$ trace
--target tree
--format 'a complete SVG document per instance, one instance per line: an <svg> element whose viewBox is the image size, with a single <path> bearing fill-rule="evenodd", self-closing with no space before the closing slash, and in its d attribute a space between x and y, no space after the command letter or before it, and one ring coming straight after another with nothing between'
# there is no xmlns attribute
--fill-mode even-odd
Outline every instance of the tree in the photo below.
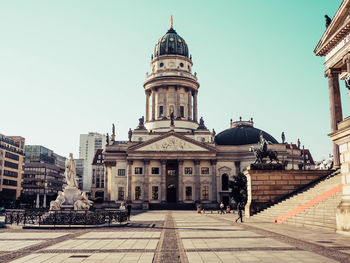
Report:
<svg viewBox="0 0 350 263"><path fill-rule="evenodd" d="M236 203L243 202L245 205L247 201L247 179L241 171L237 176L234 176L233 181L231 181L229 182L229 186L232 190L231 191L231 197Z"/></svg>

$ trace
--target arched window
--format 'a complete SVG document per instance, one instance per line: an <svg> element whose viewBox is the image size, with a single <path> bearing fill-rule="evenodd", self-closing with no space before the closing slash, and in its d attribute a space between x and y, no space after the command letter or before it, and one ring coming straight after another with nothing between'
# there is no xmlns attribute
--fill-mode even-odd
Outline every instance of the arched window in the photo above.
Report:
<svg viewBox="0 0 350 263"><path fill-rule="evenodd" d="M222 177L222 188L223 192L225 190L229 190L229 179L227 174L223 174Z"/></svg>

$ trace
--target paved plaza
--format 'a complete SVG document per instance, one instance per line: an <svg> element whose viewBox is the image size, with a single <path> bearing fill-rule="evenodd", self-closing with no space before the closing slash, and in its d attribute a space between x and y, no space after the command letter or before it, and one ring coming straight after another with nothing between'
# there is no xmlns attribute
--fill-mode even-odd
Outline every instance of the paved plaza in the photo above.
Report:
<svg viewBox="0 0 350 263"><path fill-rule="evenodd" d="M0 229L0 262L34 262L131 262L215 262L350 262L350 237L328 232L255 221L249 218L243 223L234 223L235 214L220 215L216 213L198 214L193 211L148 211L133 215L130 223L124 226L111 228L46 230L42 229Z"/></svg>

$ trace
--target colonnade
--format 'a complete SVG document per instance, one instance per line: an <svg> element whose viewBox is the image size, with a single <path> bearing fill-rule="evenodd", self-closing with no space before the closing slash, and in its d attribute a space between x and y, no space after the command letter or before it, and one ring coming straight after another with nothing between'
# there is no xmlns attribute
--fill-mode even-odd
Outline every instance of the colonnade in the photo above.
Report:
<svg viewBox="0 0 350 263"><path fill-rule="evenodd" d="M193 199L196 203L201 202L201 176L204 177L200 173L200 166L201 160L197 159L193 160L194 168L194 173L189 175L184 175L184 160L177 160L178 164L178 172L177 170L178 181L177 179L178 184L176 188L177 190L177 201L181 204L184 200L184 194L185 186L183 181L185 176L192 177L194 178L194 193L192 193ZM141 188L142 194L142 201L147 202L151 201L150 187L151 183L150 176L150 159L143 159L143 183ZM160 175L151 175L160 177L160 188L158 201L165 203L167 199L167 183L166 179L167 167L166 169L167 160L162 159L158 160L161 164L160 171ZM134 182L133 177L135 176L133 172L134 168L134 160L129 159L127 165L127 187L126 200L134 200L135 196L132 196L133 191L133 187L137 186ZM209 175L211 188L209 188L211 193L209 195L211 200L205 200L215 202L217 201L216 160L211 160L210 162L211 169L210 167L211 172Z"/></svg>
<svg viewBox="0 0 350 263"><path fill-rule="evenodd" d="M168 89L168 87L161 87L157 88L153 88L149 90L145 91L146 97L146 121L154 121L157 119L156 114L156 97L159 96L158 89ZM187 112L188 120L192 120L198 122L197 99L198 90L193 90L189 88L186 88L187 90L185 94L187 94ZM180 114L180 88L175 86L176 93L175 98L174 116L179 118ZM166 94L164 104L164 116L170 115L170 110L168 104L168 97ZM150 97L152 101L150 108ZM193 100L193 105L191 104Z"/></svg>

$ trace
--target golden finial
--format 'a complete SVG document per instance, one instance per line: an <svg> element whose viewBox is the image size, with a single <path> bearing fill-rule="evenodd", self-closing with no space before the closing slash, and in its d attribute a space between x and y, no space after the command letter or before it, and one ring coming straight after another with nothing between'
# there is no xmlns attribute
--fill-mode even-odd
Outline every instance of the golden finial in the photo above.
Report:
<svg viewBox="0 0 350 263"><path fill-rule="evenodd" d="M173 28L173 17L171 14L170 21L170 26L172 30Z"/></svg>

